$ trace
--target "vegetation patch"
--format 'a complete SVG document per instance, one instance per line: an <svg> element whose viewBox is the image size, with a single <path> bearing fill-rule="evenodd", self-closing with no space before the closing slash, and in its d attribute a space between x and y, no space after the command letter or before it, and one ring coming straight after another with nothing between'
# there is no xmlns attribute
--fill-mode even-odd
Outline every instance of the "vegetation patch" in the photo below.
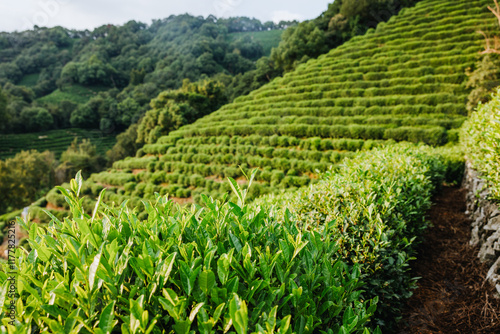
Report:
<svg viewBox="0 0 500 334"><path fill-rule="evenodd" d="M232 191L228 185L213 180L227 177L238 178L255 168L259 169L256 183L249 193L249 199L287 189L295 189L315 182L316 176L360 151L404 141L440 146L458 142L459 129L467 116L466 103L470 90L466 85L467 80L466 69L474 65L484 42L477 30L490 31L495 28L495 22L487 8L489 0L461 1L427 1L422 1L362 36L356 37L326 54L300 65L296 69L245 96L239 98L191 124L177 128L177 124L183 124L174 109L162 103L146 115L148 122L137 128L141 138L150 138L134 157L116 162L111 170L93 178L112 181L104 200L119 202L128 198L135 201L141 198L153 200L155 192L193 200L200 204L202 192L219 199ZM110 172L130 173L130 179L109 177ZM161 119L168 126L157 129L155 119ZM181 102L184 91L169 94ZM124 187L127 182L136 182L136 187ZM159 97L156 101L164 101L168 94ZM146 170L134 174L133 169Z"/></svg>
<svg viewBox="0 0 500 334"><path fill-rule="evenodd" d="M23 150L37 150L41 152L47 150L53 152L58 159L64 151L68 148L75 138L90 140L96 147L99 154L103 154L113 146L116 141L115 137L111 135L103 135L100 131L71 128L72 129L46 131L26 134L12 134L0 135L0 158L4 159L12 157Z"/></svg>
<svg viewBox="0 0 500 334"><path fill-rule="evenodd" d="M235 201L219 201L203 196L203 205L189 208L177 207L165 197L158 195L154 201L145 203L147 218L142 219L124 205L109 207L101 202L103 190L91 217L85 213L80 198L83 182L79 175L71 182L70 189L59 187L69 205L71 215L63 220L54 217L47 227L20 222L29 232L30 250L18 249L16 265L20 268L21 295L16 326L19 331L29 331L37 327L39 331L68 332L82 328L92 332L159 332L172 329L177 333L226 331L231 329L239 333L255 332L310 333L314 331L360 333L378 332L377 325L384 325L384 312L397 309L395 301L409 296L412 282L407 273L407 262L411 257L415 237L426 225L424 217L433 191L445 173L444 165L426 149L404 148L376 151L357 157L336 173L327 174L323 181L309 190L311 196L319 200L303 200L308 191L286 196L285 202L266 203L260 207L245 205L248 189L243 189L231 178L230 185L235 194ZM0 279L4 292L8 287L7 274L1 272ZM385 306L380 307L379 300L384 300ZM312 216L305 212L318 212ZM255 176L252 172L250 186Z"/></svg>
<svg viewBox="0 0 500 334"><path fill-rule="evenodd" d="M241 39L245 40L248 37L253 40L259 43L262 47L264 56L270 56L272 48L277 46L279 44L283 30L263 30L265 31L245 32L237 32L228 34L228 39L232 42Z"/></svg>
<svg viewBox="0 0 500 334"><path fill-rule="evenodd" d="M493 95L491 101L486 104L480 104L476 110L465 123L462 132L462 142L468 159L476 170L480 172L482 178L486 180L490 186L491 196L493 200L500 202L500 104L500 91Z"/></svg>

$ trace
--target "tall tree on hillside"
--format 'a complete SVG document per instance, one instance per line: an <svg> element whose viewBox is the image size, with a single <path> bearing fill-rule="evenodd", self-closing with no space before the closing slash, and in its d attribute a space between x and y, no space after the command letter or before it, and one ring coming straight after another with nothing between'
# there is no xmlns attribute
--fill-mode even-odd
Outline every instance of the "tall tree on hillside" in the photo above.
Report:
<svg viewBox="0 0 500 334"><path fill-rule="evenodd" d="M93 173L102 170L106 163L105 158L97 153L96 145L92 144L90 140L84 139L79 143L76 137L66 151L62 153L60 161L61 163L56 170L56 175L58 183L62 183L71 179L78 171L82 171L82 175L87 178Z"/></svg>
<svg viewBox="0 0 500 334"><path fill-rule="evenodd" d="M282 40L277 48L273 49L271 57L282 70L289 71L293 70L297 65L306 61L310 58L315 58L329 50L345 42L356 35L364 34L370 28L375 28L378 23L388 20L392 15L396 15L400 9L414 4L420 0L336 0L329 5L327 10L314 20L303 22L296 27L289 28L282 36Z"/></svg>
<svg viewBox="0 0 500 334"><path fill-rule="evenodd" d="M326 39L325 32L319 29L313 21L299 23L298 26L289 28L283 33L281 41L278 48L273 48L271 58L275 61L276 65L286 71L290 71L297 65L328 51L328 46L326 43Z"/></svg>
<svg viewBox="0 0 500 334"><path fill-rule="evenodd" d="M140 122L137 131L137 139L138 143L155 143L159 137L163 136L185 124L189 124L215 110L227 102L224 87L221 83L211 80L205 80L200 82L192 83L188 80L184 80L183 87L177 90L166 91L159 94L157 98L153 99L151 103L152 110L148 111L144 117Z"/></svg>

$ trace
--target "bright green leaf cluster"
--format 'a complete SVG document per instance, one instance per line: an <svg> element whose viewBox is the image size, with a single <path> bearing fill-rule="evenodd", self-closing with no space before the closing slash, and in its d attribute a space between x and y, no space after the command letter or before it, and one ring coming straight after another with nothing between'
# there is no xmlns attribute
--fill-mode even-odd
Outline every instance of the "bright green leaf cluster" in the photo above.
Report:
<svg viewBox="0 0 500 334"><path fill-rule="evenodd" d="M477 109L465 123L462 132L461 139L467 158L471 162L473 167L480 172L482 177L490 184L491 197L496 201L500 201L500 90L494 95L489 103L485 104L480 103Z"/></svg>
<svg viewBox="0 0 500 334"><path fill-rule="evenodd" d="M16 330L8 324L8 317L1 320L10 332L37 333L45 332L66 333L158 333L166 332L185 333L195 332L208 333L222 332L251 333L370 333L371 321L378 300L362 298L361 270L358 265L348 266L337 255L339 247L328 231L309 231L298 228L300 222L289 219L284 223L271 217L267 212L251 210L245 203L247 192L231 179L231 185L238 199L237 203L214 200L203 195L204 205L181 208L158 194L155 203L143 203L148 219L142 221L124 204L116 208L109 207L98 200L92 216L85 214L79 196L83 182L78 174L70 184L70 189L59 188L69 204L71 216L60 220L54 216L47 227L20 222L29 231L31 251L18 248L16 265L19 269ZM8 279L5 269L0 275L2 289L7 289Z"/></svg>

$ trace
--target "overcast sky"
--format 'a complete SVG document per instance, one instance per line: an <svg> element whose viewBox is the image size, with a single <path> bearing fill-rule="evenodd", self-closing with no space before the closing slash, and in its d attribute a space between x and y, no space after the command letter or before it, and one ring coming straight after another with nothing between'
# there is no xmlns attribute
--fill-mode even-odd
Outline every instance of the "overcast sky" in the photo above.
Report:
<svg viewBox="0 0 500 334"><path fill-rule="evenodd" d="M262 21L299 20L311 19L317 16L327 8L327 4L333 0L192 0L0 0L0 31L8 31L32 29L34 25L46 27L60 26L76 29L91 29L107 23L116 24L122 24L132 19L150 24L153 19L160 19L175 14L187 13L206 16L212 14L218 17L241 16L254 17Z"/></svg>

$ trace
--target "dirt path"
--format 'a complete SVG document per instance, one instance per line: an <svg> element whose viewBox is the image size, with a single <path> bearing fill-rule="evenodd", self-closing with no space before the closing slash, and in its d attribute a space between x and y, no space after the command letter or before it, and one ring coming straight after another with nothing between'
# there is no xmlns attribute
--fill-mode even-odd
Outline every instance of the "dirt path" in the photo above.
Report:
<svg viewBox="0 0 500 334"><path fill-rule="evenodd" d="M429 218L434 226L429 228L424 236L424 242L419 247L417 258L412 267L414 276L422 277L418 282L418 288L408 302L407 307L403 312L403 320L397 333L441 333L445 334L454 333L472 334L489 333L500 333L500 300L493 297L494 289L487 284L482 285L488 269L480 263L477 257L477 249L469 246L470 232L470 223L464 213L465 209L465 193L463 189L446 187L434 199L435 204L429 213Z"/></svg>

